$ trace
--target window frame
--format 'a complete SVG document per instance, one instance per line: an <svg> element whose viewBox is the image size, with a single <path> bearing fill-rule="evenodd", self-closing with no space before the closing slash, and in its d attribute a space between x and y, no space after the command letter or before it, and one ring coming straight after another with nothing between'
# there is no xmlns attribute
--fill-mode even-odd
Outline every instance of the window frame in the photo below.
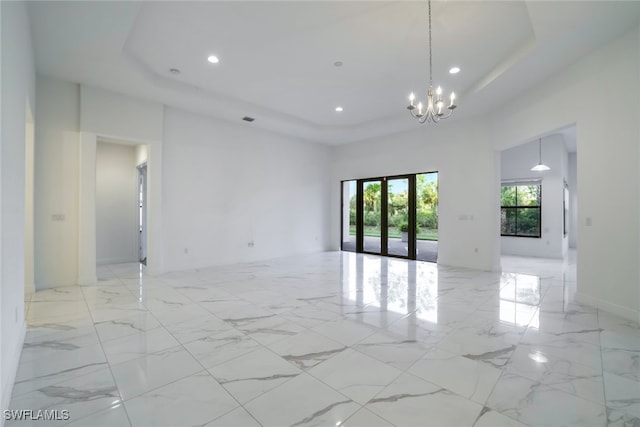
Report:
<svg viewBox="0 0 640 427"><path fill-rule="evenodd" d="M542 238L542 181L510 181L508 182L502 182L501 189L505 187L515 187L516 195L516 205L512 206L504 206L500 202L500 223L501 237L513 237L534 238L538 239ZM538 231L537 235L532 235L518 234L518 225L517 221L518 215L518 209L538 209ZM533 206L517 205L517 187L524 186L533 186L538 186L539 202L537 206ZM502 224L502 211L505 209L515 211L515 234L504 234Z"/></svg>

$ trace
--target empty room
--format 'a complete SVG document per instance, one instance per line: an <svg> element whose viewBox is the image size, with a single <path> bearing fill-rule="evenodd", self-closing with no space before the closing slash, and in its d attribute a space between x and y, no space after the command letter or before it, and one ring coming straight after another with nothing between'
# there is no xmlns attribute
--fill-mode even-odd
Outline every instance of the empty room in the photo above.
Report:
<svg viewBox="0 0 640 427"><path fill-rule="evenodd" d="M206 426L487 427L500 426L638 426L640 420L640 1L23 1L1 1L0 218L0 426Z"/></svg>

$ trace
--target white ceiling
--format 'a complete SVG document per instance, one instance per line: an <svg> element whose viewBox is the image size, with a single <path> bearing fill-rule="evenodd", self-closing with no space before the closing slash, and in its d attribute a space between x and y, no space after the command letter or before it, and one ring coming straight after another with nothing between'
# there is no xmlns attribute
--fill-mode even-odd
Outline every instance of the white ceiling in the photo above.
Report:
<svg viewBox="0 0 640 427"><path fill-rule="evenodd" d="M427 4L419 1L332 1L90 2L43 2L29 2L38 72L74 82L88 84L233 121L248 115L257 119L249 125L319 142L337 144L419 127L406 113L407 93L422 94L428 86ZM507 101L592 50L637 25L640 20L640 2L498 1L445 1L433 3L434 83L442 85L445 92L456 91L459 107L451 121L480 114ZM212 66L205 59L212 53L220 57L220 63ZM457 64L463 71L454 77L447 70ZM170 67L182 70L179 75L170 74ZM333 110L340 104L345 111L338 114ZM334 67L336 61L343 61L343 67Z"/></svg>

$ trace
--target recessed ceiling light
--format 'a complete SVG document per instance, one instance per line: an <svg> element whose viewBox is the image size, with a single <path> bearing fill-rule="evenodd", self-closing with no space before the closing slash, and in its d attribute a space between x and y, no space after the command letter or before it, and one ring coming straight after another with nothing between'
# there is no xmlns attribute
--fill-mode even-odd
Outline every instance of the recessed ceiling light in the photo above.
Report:
<svg viewBox="0 0 640 427"><path fill-rule="evenodd" d="M460 68L456 66L454 67L452 67L449 71L450 74L456 74L460 72Z"/></svg>
<svg viewBox="0 0 640 427"><path fill-rule="evenodd" d="M173 68L169 69L169 71L170 73L175 75L180 74L180 70L176 68Z"/></svg>
<svg viewBox="0 0 640 427"><path fill-rule="evenodd" d="M338 105L335 109L336 112L341 112L343 111L343 107L339 106Z"/></svg>
<svg viewBox="0 0 640 427"><path fill-rule="evenodd" d="M335 63L334 61L334 66L337 67L341 67L343 64L343 62L341 61L336 61Z"/></svg>
<svg viewBox="0 0 640 427"><path fill-rule="evenodd" d="M215 64L219 63L219 59L218 57L214 55L211 55L207 58L208 62Z"/></svg>

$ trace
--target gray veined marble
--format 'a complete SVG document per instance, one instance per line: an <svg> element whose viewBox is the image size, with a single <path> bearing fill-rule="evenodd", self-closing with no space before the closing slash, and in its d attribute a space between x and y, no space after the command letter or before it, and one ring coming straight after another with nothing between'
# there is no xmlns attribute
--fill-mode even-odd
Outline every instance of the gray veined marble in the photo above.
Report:
<svg viewBox="0 0 640 427"><path fill-rule="evenodd" d="M62 399L61 403L93 400L95 399L107 397L118 397L117 388L115 385L110 387L97 388L93 389L81 389L63 386L49 386L38 389L41 393L49 397Z"/></svg>
<svg viewBox="0 0 640 427"><path fill-rule="evenodd" d="M447 427L599 426L640 427L640 329L637 324L575 302L576 287L575 263L502 257L503 273L483 272L352 253L327 252L262 262L204 268L152 277L136 264L99 266L99 283L38 292L29 300L27 332L9 409L40 408L69 409L72 417L70 426L284 426L409 427L427 425Z"/></svg>
<svg viewBox="0 0 640 427"><path fill-rule="evenodd" d="M46 348L58 350L64 350L68 351L73 350L80 348L80 347L71 343L60 342L54 341L43 341L35 343L25 343L22 349L42 348Z"/></svg>
<svg viewBox="0 0 640 427"><path fill-rule="evenodd" d="M477 360L482 361L488 363L497 367L503 366L506 361L513 351L514 351L517 346L513 345L501 349L490 351L478 354L465 354L462 356L472 360Z"/></svg>
<svg viewBox="0 0 640 427"><path fill-rule="evenodd" d="M310 362L317 362L316 364L346 349L346 347L341 347L341 348L330 350L316 352L298 355L282 355L283 359L293 363L301 368L309 367Z"/></svg>
<svg viewBox="0 0 640 427"><path fill-rule="evenodd" d="M436 394L447 391L444 389L439 389L434 391L425 393L415 394L403 393L390 396L383 397L371 399L368 403L372 404L381 403L391 403L396 402L403 399L412 398L422 397Z"/></svg>

